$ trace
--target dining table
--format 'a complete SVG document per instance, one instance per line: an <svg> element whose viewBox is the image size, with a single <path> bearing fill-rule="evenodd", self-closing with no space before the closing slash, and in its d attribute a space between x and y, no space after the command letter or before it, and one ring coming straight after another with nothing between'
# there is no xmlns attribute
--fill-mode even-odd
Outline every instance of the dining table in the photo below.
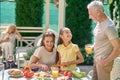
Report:
<svg viewBox="0 0 120 80"><path fill-rule="evenodd" d="M8 73L9 69L5 69L7 70L4 70L4 79L2 79L2 71L0 71L0 80L60 80L59 77L56 79L51 78L53 77L46 79L48 78L44 79L40 79L35 77L27 78L23 76L24 77L17 78L11 77ZM85 77L79 79L74 77L73 77L70 79L68 80L93 80L87 76Z"/></svg>

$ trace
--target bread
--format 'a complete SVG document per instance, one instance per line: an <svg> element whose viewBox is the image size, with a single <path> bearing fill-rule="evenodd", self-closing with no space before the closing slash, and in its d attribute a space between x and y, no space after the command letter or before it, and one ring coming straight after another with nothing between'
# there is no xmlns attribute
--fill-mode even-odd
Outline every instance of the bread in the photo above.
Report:
<svg viewBox="0 0 120 80"><path fill-rule="evenodd" d="M17 69L10 69L8 72L9 75L13 77L19 77L23 76L23 72L21 70Z"/></svg>

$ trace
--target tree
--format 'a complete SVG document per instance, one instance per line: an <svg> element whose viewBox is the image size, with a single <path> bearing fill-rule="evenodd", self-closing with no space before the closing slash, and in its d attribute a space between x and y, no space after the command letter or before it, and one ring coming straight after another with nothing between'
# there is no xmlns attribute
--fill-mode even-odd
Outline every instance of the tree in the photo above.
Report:
<svg viewBox="0 0 120 80"><path fill-rule="evenodd" d="M92 35L91 31L92 29L91 24L91 20L89 20L88 12L87 8L88 2L89 4L91 0L83 0L85 1L79 0L66 0L66 1L68 5L66 8L66 19L65 24L67 28L68 26L71 30L73 35L73 40L72 38L73 43L80 45L78 46L83 48L85 44L90 43L92 43Z"/></svg>
<svg viewBox="0 0 120 80"><path fill-rule="evenodd" d="M111 17L115 23L116 27L117 28L119 33L119 38L120 36L120 0L109 0L111 1L110 4L109 9Z"/></svg>
<svg viewBox="0 0 120 80"><path fill-rule="evenodd" d="M19 26L36 26L36 27L40 26L41 28L42 24L42 20L43 12L44 0L16 0L16 20L15 18L16 22L16 25Z"/></svg>
<svg viewBox="0 0 120 80"><path fill-rule="evenodd" d="M73 36L72 41L73 43L78 44L82 53L82 56L83 54L85 60L83 64L86 64L84 65L89 64L89 65L93 64L93 54L92 54L88 56L86 56L86 53L84 48L85 44L92 43L92 33L91 20L89 20L88 12L87 7L88 3L92 2L90 1L92 0L83 0L85 1L81 0L66 0L66 1L68 5L66 8L66 16L65 20L66 18L65 23L66 27L70 28L71 31Z"/></svg>

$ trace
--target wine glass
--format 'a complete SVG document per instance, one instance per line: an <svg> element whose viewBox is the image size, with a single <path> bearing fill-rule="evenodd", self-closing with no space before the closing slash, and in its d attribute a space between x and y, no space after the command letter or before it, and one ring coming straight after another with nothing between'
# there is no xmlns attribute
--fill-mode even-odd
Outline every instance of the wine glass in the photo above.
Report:
<svg viewBox="0 0 120 80"><path fill-rule="evenodd" d="M89 54L92 54L92 44L87 44L86 43L85 48L87 55L86 54L87 58Z"/></svg>
<svg viewBox="0 0 120 80"><path fill-rule="evenodd" d="M10 66L10 70L12 67L12 65L14 61L14 56L13 55L9 55L7 61Z"/></svg>
<svg viewBox="0 0 120 80"><path fill-rule="evenodd" d="M2 63L0 63L0 71L2 75L0 75L1 76L2 76L0 79L2 78L2 80L4 80L4 64Z"/></svg>

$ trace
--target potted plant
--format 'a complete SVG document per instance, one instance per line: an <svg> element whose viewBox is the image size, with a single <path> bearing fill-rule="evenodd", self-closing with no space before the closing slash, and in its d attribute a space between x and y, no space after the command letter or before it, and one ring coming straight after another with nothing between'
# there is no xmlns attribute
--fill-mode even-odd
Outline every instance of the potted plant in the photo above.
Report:
<svg viewBox="0 0 120 80"><path fill-rule="evenodd" d="M27 53L23 55L25 60L26 60L25 66L26 64L27 66L29 59L30 61L30 59L34 52L37 47L33 47L29 49L25 52Z"/></svg>

